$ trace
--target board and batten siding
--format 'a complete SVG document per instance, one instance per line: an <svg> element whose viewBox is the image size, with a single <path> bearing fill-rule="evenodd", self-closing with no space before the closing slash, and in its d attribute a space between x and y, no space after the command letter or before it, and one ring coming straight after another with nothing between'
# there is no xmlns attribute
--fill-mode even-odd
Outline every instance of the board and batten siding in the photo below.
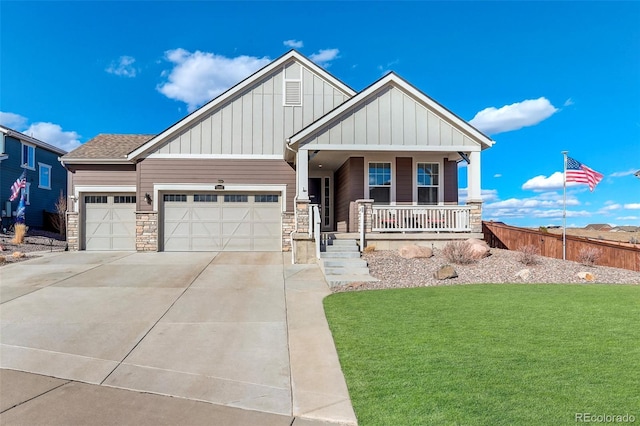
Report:
<svg viewBox="0 0 640 426"><path fill-rule="evenodd" d="M291 61L278 71L267 76L215 109L209 114L160 146L153 154L200 154L243 155L283 155L285 140L347 100L349 96L296 61ZM287 79L302 79L301 106L283 106L283 92L285 75Z"/></svg>
<svg viewBox="0 0 640 426"><path fill-rule="evenodd" d="M330 124L310 137L305 145L311 144L350 145L356 144L377 145L408 146L458 147L463 146L475 147L479 145L451 123L430 110L407 93L394 86L386 86L374 94L367 101L348 110Z"/></svg>
<svg viewBox="0 0 640 426"><path fill-rule="evenodd" d="M139 195L138 200L142 200L145 193L154 194L154 184L210 184L212 192L219 180L223 180L225 185L239 184L246 185L286 185L287 198L286 203L286 211L293 211L293 201L296 191L296 180L295 171L284 160L250 160L228 159L166 159L148 158L138 163L139 183L138 191ZM138 208L142 211L150 211L153 207L147 203L138 201ZM189 191L187 186L184 191Z"/></svg>

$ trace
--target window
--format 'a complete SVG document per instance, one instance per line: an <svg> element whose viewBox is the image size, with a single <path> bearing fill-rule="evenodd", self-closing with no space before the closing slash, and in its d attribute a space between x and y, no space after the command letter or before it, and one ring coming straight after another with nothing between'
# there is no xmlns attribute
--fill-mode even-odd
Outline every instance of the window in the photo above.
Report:
<svg viewBox="0 0 640 426"><path fill-rule="evenodd" d="M246 195L234 194L224 195L224 201L227 202L234 203L239 202L237 203L244 202L248 202L248 196Z"/></svg>
<svg viewBox="0 0 640 426"><path fill-rule="evenodd" d="M164 194L163 199L166 202L186 202L187 198L185 194Z"/></svg>
<svg viewBox="0 0 640 426"><path fill-rule="evenodd" d="M213 194L194 194L194 202L217 202L217 195Z"/></svg>
<svg viewBox="0 0 640 426"><path fill-rule="evenodd" d="M97 196L94 195L90 196L84 196L85 204L107 204L107 196Z"/></svg>
<svg viewBox="0 0 640 426"><path fill-rule="evenodd" d="M374 200L374 204L387 204L390 202L391 180L391 163L369 163L369 197Z"/></svg>
<svg viewBox="0 0 640 426"><path fill-rule="evenodd" d="M279 201L279 196L277 195L255 195L255 202L258 203L274 203Z"/></svg>
<svg viewBox="0 0 640 426"><path fill-rule="evenodd" d="M21 163L23 168L27 168L35 171L35 146L29 145L22 143L22 159Z"/></svg>
<svg viewBox="0 0 640 426"><path fill-rule="evenodd" d="M418 204L438 204L439 177L439 163L417 163L417 178L418 200Z"/></svg>
<svg viewBox="0 0 640 426"><path fill-rule="evenodd" d="M114 196L114 204L132 204L136 203L136 196Z"/></svg>
<svg viewBox="0 0 640 426"><path fill-rule="evenodd" d="M51 189L51 166L43 163L39 163L39 188L46 189Z"/></svg>

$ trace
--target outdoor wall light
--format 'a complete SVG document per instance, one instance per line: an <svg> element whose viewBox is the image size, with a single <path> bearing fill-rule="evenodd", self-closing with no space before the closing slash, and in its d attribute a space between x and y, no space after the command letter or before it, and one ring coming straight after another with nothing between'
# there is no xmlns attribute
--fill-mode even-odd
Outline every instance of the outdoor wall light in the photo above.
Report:
<svg viewBox="0 0 640 426"><path fill-rule="evenodd" d="M144 198L146 202L146 203L150 205L152 203L152 199L150 194L149 193L145 193Z"/></svg>

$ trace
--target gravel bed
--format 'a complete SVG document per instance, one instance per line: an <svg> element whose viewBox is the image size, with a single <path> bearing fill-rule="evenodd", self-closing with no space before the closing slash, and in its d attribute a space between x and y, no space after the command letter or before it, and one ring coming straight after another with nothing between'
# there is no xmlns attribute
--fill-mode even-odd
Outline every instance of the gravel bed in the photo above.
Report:
<svg viewBox="0 0 640 426"><path fill-rule="evenodd" d="M23 244L14 244L12 241L15 235L0 233L0 247L4 250L0 251L0 256L5 258L5 262L0 262L0 266L30 259L36 257L38 252L64 251L67 246L66 240L58 234L42 231L29 231L28 235L26 235ZM13 252L21 252L27 256L18 258L13 257Z"/></svg>
<svg viewBox="0 0 640 426"><path fill-rule="evenodd" d="M433 257L418 259L405 259L399 256L397 251L377 251L363 254L363 259L367 261L370 269L370 275L381 280L377 282L356 283L332 289L336 292L375 289L419 287L464 284L489 283L584 283L588 282L576 275L580 272L588 272L594 275L593 283L624 284L640 284L640 272L623 269L600 266L589 267L576 262L537 256L538 264L526 266L519 261L520 252L492 248L490 256L468 265L452 265L458 274L457 278L438 280L432 276L442 266L450 263L445 259L440 250L436 250ZM523 269L529 269L530 275L525 282L515 275Z"/></svg>

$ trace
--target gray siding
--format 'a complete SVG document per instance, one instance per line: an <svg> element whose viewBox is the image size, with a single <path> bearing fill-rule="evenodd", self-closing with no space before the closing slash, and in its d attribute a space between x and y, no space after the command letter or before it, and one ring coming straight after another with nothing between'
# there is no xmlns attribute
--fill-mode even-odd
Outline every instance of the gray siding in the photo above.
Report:
<svg viewBox="0 0 640 426"><path fill-rule="evenodd" d="M283 155L285 139L289 137L347 100L348 96L319 76L295 61L287 63L284 68L265 77L214 110L208 115L169 140L154 152L158 154L204 154L237 155ZM302 106L283 106L283 88L285 71L288 78L298 78L302 75Z"/></svg>
<svg viewBox="0 0 640 426"><path fill-rule="evenodd" d="M349 212L350 202L355 200L364 198L364 157L351 157L335 172L334 193L334 223L343 222L349 223ZM355 230L349 229L350 233Z"/></svg>
<svg viewBox="0 0 640 426"><path fill-rule="evenodd" d="M360 104L347 111L329 126L320 130L308 139L308 144L351 145L355 144L405 146L432 146L436 147L459 146L477 147L479 145L451 123L439 116L405 92L394 86L386 86L371 96L364 104Z"/></svg>
<svg viewBox="0 0 640 426"><path fill-rule="evenodd" d="M281 160L232 160L210 159L162 159L148 158L138 164L139 183L138 190L138 208L143 211L152 210L152 206L140 201L145 193L153 194L153 185L162 183L171 184L189 183L196 184L211 184L213 188L221 178L225 185L232 184L287 184L287 190L286 211L293 211L293 201L296 190L296 182L295 171L285 162Z"/></svg>

